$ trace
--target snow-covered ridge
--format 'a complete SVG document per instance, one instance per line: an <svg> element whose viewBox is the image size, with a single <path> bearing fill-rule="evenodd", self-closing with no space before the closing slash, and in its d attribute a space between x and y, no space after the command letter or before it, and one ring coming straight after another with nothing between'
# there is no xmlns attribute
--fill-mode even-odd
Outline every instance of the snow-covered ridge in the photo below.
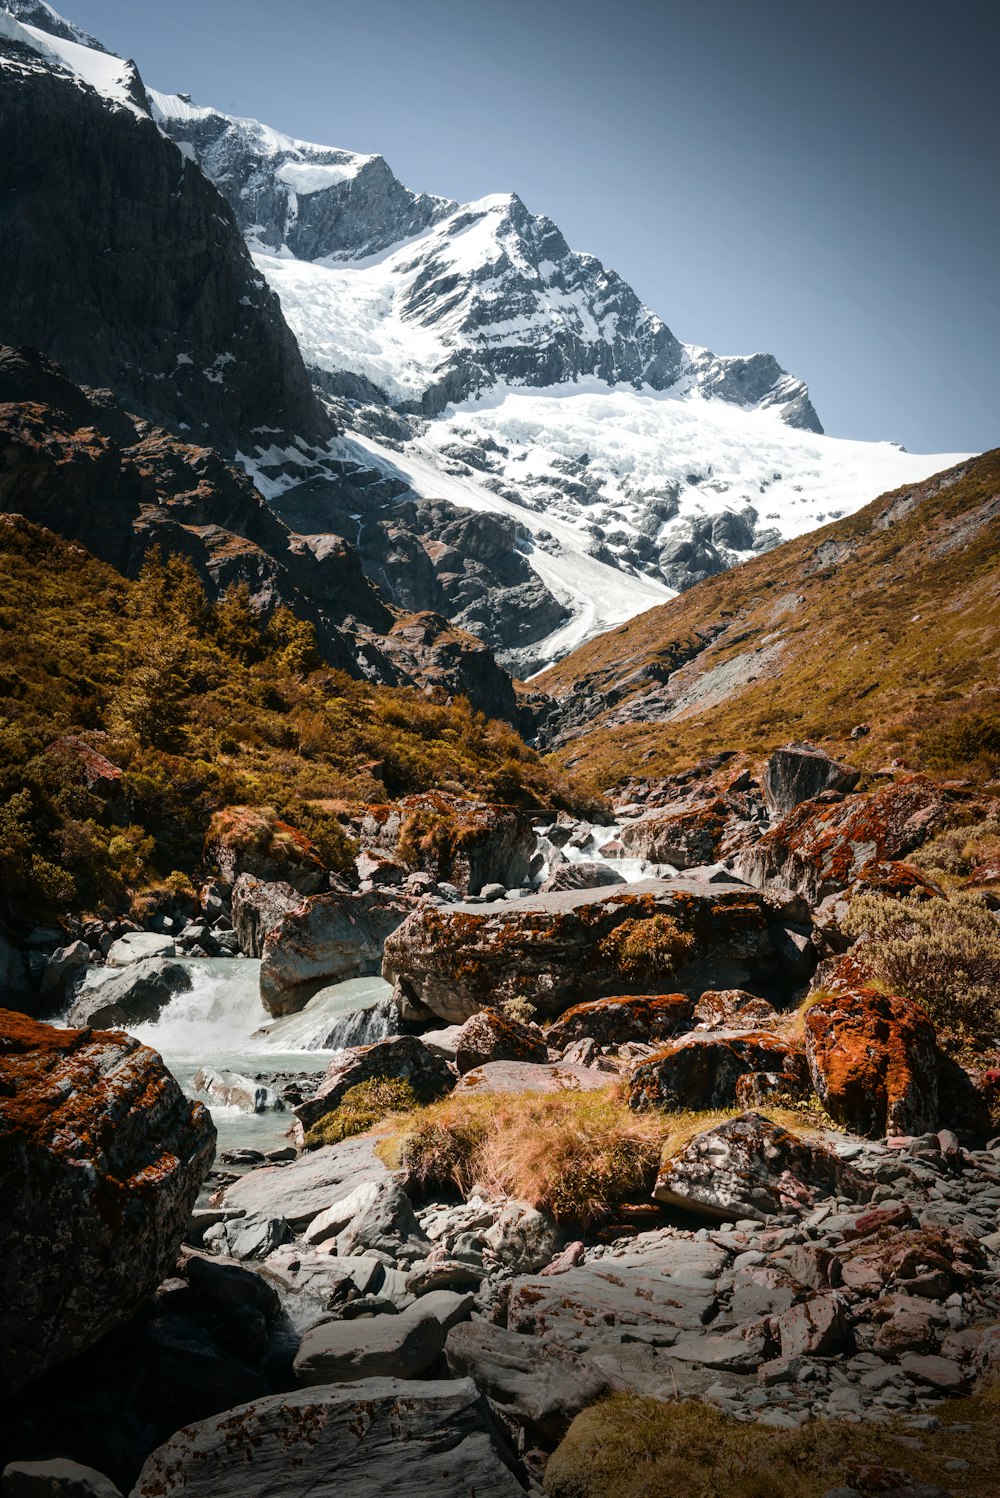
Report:
<svg viewBox="0 0 1000 1498"><path fill-rule="evenodd" d="M146 110L142 102L142 88L134 64L109 53L22 22L3 9L0 13L0 39L18 44L29 49L48 65L70 74L80 83L95 90L116 107L125 108L137 116L146 117ZM29 13L49 11L48 6L34 6ZM50 12L54 23L62 19Z"/></svg>

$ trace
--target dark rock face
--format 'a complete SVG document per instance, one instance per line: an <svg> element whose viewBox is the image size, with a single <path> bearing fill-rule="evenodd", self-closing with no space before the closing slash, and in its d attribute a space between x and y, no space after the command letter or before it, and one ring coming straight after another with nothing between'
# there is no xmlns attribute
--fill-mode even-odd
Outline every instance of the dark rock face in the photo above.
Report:
<svg viewBox="0 0 1000 1498"><path fill-rule="evenodd" d="M31 344L63 363L76 380L113 389L131 408L176 431L183 429L225 448L268 446L275 428L316 442L330 435L330 425L312 390L296 343L284 320L277 299L256 273L235 219L220 194L149 118L107 100L17 41L2 39L0 55L9 60L0 97L0 132L6 144L0 169L0 197L9 207L0 217L0 252L7 284L18 292L6 300L0 324L4 342Z"/></svg>
<svg viewBox="0 0 1000 1498"><path fill-rule="evenodd" d="M476 1011L514 997L527 999L542 1015L557 1016L573 1003L625 992L649 992L650 978L670 975L671 986L697 996L707 987L759 986L783 991L788 986L773 934L797 907L745 888L680 881L648 881L603 891L575 891L533 896L498 907L457 906L419 909L386 940L382 974L449 1023L463 1021ZM620 940L635 939L635 962L621 954Z"/></svg>
<svg viewBox="0 0 1000 1498"><path fill-rule="evenodd" d="M204 1107L189 1102L154 1052L119 1031L55 1030L4 1010L0 1014L0 1173L5 1185L5 1209L0 1222L0 1393L8 1393L58 1362L93 1344L114 1325L124 1322L170 1271L200 1186L212 1163L216 1131Z"/></svg>
<svg viewBox="0 0 1000 1498"><path fill-rule="evenodd" d="M814 905L828 895L847 888L871 861L901 860L947 822L951 802L948 790L919 775L905 776L869 796L852 795L798 805L736 859L736 873L758 887L780 885L803 893Z"/></svg>
<svg viewBox="0 0 1000 1498"><path fill-rule="evenodd" d="M235 884L232 896L232 919L239 943L239 950L247 957L261 957L268 932L280 923L281 918L299 906L303 899L302 895L290 885L279 881L264 881L247 874L241 874Z"/></svg>
<svg viewBox="0 0 1000 1498"><path fill-rule="evenodd" d="M538 1029L492 1010L484 1010L467 1020L456 1039L456 1063L459 1073L463 1075L481 1065L496 1061L548 1062L548 1052L546 1040Z"/></svg>
<svg viewBox="0 0 1000 1498"><path fill-rule="evenodd" d="M763 775L763 788L768 807L773 815L784 816L796 806L828 790L846 792L854 789L860 778L860 771L834 760L811 744L790 744L774 752L768 761Z"/></svg>

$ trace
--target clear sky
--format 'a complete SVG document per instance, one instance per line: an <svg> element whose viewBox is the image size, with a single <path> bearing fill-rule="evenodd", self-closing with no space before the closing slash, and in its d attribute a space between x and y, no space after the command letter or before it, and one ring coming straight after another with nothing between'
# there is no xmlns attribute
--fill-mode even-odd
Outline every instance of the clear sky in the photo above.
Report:
<svg viewBox="0 0 1000 1498"><path fill-rule="evenodd" d="M556 221L574 248L591 251L624 276L680 337L731 354L767 350L808 383L825 429L837 435L900 440L913 451L963 451L1000 444L1000 115L996 72L1000 18L989 0L493 0L55 0L55 7L138 64L147 84L267 122L301 138L384 155L406 185L465 200L508 189Z"/></svg>

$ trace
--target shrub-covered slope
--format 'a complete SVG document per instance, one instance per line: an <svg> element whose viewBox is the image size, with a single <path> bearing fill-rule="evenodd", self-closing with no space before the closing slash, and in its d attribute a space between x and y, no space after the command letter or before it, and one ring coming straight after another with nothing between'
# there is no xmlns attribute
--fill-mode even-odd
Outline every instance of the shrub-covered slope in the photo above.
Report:
<svg viewBox="0 0 1000 1498"><path fill-rule="evenodd" d="M472 710L466 699L435 700L412 688L387 688L356 680L322 663L311 626L280 606L266 624L250 607L246 591L235 587L210 604L189 561L149 559L138 579L130 581L77 545L17 516L0 515L0 909L28 914L120 904L127 894L175 871L194 872L213 811L230 804L271 806L323 842L324 831L337 846L336 813L345 803L376 800L435 787L529 805L572 805L581 799L566 780L551 772L511 728Z"/></svg>
<svg viewBox="0 0 1000 1498"><path fill-rule="evenodd" d="M791 739L822 740L842 751L850 738L850 758L873 767L892 757L946 772L1000 759L1000 450L994 450L922 483L881 497L860 512L725 573L587 644L532 682L557 700L547 731L568 762L608 787L635 773L652 776L685 766L707 753L728 749L758 756Z"/></svg>

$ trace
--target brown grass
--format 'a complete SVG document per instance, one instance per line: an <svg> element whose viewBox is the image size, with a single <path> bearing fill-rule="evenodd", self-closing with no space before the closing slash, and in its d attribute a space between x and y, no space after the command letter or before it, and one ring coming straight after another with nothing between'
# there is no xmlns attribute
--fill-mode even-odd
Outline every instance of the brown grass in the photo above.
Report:
<svg viewBox="0 0 1000 1498"><path fill-rule="evenodd" d="M670 1403L617 1395L580 1413L548 1464L544 1486L548 1498L659 1498L671 1494L688 1494L692 1498L815 1498L831 1489L855 1485L866 1494L910 1484L879 1481L879 1470L907 1474L912 1481L938 1486L960 1498L996 1498L1000 1453L1000 1397L996 1389L935 1407L942 1429L920 1433L918 1444L903 1444L899 1436L913 1436L901 1422L884 1426L813 1420L797 1431L775 1430L756 1423L741 1423L696 1400ZM950 1472L945 1463L958 1458L969 1466ZM871 1481L860 1475L868 1467Z"/></svg>

